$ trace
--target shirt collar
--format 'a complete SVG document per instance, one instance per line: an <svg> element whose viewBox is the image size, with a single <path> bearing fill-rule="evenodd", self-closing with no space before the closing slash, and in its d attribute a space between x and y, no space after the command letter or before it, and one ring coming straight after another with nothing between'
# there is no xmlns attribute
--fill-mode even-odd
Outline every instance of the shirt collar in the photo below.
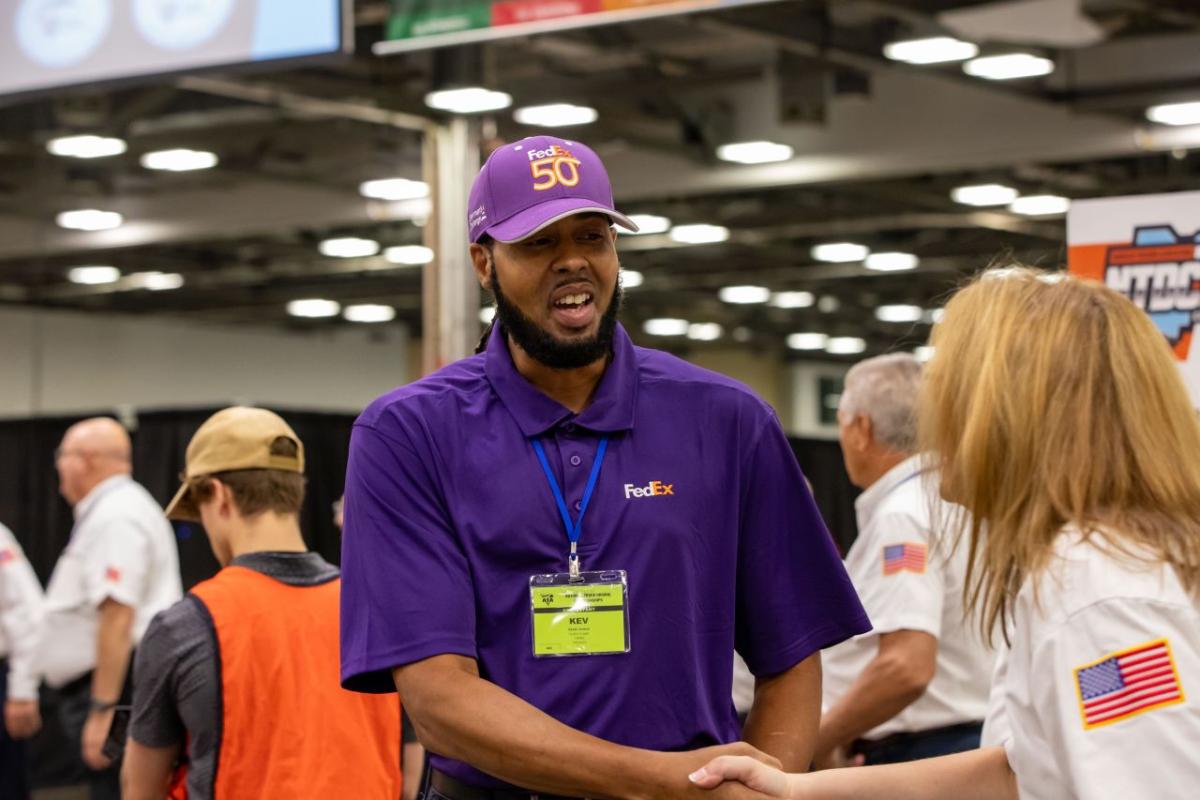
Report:
<svg viewBox="0 0 1200 800"><path fill-rule="evenodd" d="M926 466L921 455L917 453L894 466L873 484L863 491L855 501L855 508L859 529L862 530L870 522L883 500L902 484L920 475Z"/></svg>
<svg viewBox="0 0 1200 800"><path fill-rule="evenodd" d="M498 321L490 334L485 352L485 373L491 385L526 437L538 436L560 424L569 421L589 430L608 433L631 429L634 424L638 376L635 348L623 327L618 323L614 332L613 355L590 403L579 415L544 394L518 372L513 362L504 331Z"/></svg>
<svg viewBox="0 0 1200 800"><path fill-rule="evenodd" d="M80 520L90 512L98 502L100 497L116 486L132 480L128 475L119 474L109 477L98 484L73 507L73 514L76 521Z"/></svg>

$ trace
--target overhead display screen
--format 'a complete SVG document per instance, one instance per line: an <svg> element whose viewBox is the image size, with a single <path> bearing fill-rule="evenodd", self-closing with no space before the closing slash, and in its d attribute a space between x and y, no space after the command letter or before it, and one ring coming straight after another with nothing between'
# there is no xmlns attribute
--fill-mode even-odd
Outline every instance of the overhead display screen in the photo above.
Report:
<svg viewBox="0 0 1200 800"><path fill-rule="evenodd" d="M773 0L391 0L392 12L387 30L388 41L377 43L373 51L380 55L581 27L617 23L658 16L713 10L777 1Z"/></svg>
<svg viewBox="0 0 1200 800"><path fill-rule="evenodd" d="M343 49L343 0L3 0L0 4L0 96L142 76L338 52Z"/></svg>

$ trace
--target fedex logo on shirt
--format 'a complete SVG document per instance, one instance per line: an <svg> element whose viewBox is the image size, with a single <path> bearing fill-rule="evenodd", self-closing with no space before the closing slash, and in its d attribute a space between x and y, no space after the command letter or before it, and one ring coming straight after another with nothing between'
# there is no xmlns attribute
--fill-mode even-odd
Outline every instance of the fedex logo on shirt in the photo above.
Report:
<svg viewBox="0 0 1200 800"><path fill-rule="evenodd" d="M626 499L670 495L674 497L673 484L667 484L660 481L652 481L644 487L635 486L634 484L624 484L624 494Z"/></svg>

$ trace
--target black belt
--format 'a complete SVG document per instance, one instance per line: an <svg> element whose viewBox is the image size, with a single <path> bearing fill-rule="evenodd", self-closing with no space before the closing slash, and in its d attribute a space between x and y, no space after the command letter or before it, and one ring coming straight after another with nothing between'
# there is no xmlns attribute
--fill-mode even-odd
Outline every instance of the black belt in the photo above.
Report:
<svg viewBox="0 0 1200 800"><path fill-rule="evenodd" d="M452 800L577 800L579 799L556 795L537 793L519 789L490 789L465 783L437 769L432 769L430 783L434 790Z"/></svg>
<svg viewBox="0 0 1200 800"><path fill-rule="evenodd" d="M982 722L968 722L915 732L900 732L875 740L860 739L853 742L850 748L850 754L861 754L870 758L871 754L878 750L898 745L910 745L928 739L949 734L967 733L978 731L982 726Z"/></svg>

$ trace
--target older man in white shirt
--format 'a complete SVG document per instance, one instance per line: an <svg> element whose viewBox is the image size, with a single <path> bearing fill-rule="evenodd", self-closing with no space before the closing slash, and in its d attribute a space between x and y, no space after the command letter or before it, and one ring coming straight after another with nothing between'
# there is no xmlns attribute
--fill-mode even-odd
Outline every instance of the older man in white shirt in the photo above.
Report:
<svg viewBox="0 0 1200 800"><path fill-rule="evenodd" d="M828 650L823 657L824 696L817 751L818 766L839 765L849 754L869 764L911 760L978 747L994 656L963 611L962 594L967 563L966 546L958 547L948 534L962 510L939 499L928 466L916 452L914 413L921 379L921 364L909 354L893 354L865 360L849 371L839 405L838 422L844 460L852 483L865 490L855 503L859 535L846 557L846 566L875 629Z"/></svg>
<svg viewBox="0 0 1200 800"><path fill-rule="evenodd" d="M37 733L41 726L38 702L38 677L34 668L35 653L43 618L43 597L41 585L11 531L0 523L0 705L3 709L4 722L0 729L0 798L23 800L29 796L26 764L23 740Z"/></svg>
<svg viewBox="0 0 1200 800"><path fill-rule="evenodd" d="M39 662L47 683L61 691L60 711L67 734L76 739L89 779L92 800L119 797L118 773L101 751L118 703L127 698L130 658L153 616L182 597L177 548L173 531L153 497L131 478L131 449L129 435L114 419L94 418L78 423L67 431L55 455L62 496L74 507L75 527L51 577L46 596L46 632L39 649Z"/></svg>

